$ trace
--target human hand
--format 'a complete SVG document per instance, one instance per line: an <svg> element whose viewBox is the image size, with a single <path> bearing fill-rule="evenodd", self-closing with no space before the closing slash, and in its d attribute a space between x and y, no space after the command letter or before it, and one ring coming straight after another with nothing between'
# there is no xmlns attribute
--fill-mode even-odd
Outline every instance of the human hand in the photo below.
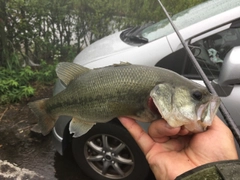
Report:
<svg viewBox="0 0 240 180"><path fill-rule="evenodd" d="M232 133L226 125L216 116L215 117L212 124L207 131L201 133L193 134L183 127L173 128L169 126L165 120L158 120L151 123L148 134L132 119L125 117L118 118L128 131L129 131L140 147L145 155L148 162L157 180L164 179L174 179L181 174L196 167L207 163L225 160L238 159L238 157Z"/></svg>

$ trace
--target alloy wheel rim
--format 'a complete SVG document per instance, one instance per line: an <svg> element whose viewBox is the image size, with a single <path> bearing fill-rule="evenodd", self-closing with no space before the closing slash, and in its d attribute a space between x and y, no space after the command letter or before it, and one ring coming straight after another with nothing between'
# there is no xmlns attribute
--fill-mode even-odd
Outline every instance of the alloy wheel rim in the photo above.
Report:
<svg viewBox="0 0 240 180"><path fill-rule="evenodd" d="M84 150L84 154L87 161L91 168L96 172L101 175L110 179L121 179L130 175L132 172L134 168L134 157L129 147L119 139L111 135L105 134L100 134L98 135L93 136L85 143Z"/></svg>

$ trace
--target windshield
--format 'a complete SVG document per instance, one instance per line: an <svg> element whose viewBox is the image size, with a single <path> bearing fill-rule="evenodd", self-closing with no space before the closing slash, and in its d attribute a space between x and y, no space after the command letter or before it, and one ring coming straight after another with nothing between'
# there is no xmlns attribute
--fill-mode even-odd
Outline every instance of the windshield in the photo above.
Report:
<svg viewBox="0 0 240 180"><path fill-rule="evenodd" d="M172 19L175 25L178 29L182 29L196 23L215 15L216 15L233 8L240 5L240 0L228 0L230 1L222 0L212 0L205 2L191 8L183 11L173 16ZM174 32L174 31L171 25L167 19L164 19L159 22L152 25L148 27L141 31L139 35L144 38L148 39L148 43L149 42L162 37L170 34Z"/></svg>

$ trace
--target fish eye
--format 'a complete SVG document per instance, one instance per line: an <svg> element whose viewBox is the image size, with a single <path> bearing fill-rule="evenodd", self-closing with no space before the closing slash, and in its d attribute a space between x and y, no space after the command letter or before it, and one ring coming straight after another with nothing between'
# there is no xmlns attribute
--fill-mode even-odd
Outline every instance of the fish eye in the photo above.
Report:
<svg viewBox="0 0 240 180"><path fill-rule="evenodd" d="M197 90L192 93L192 97L196 100L200 101L201 100L203 95L202 92L201 92Z"/></svg>

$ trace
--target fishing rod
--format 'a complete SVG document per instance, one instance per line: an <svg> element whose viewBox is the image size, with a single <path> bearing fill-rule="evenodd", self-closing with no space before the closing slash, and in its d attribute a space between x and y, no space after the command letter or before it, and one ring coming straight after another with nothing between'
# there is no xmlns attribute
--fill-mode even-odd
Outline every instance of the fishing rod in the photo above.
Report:
<svg viewBox="0 0 240 180"><path fill-rule="evenodd" d="M177 35L185 49L196 69L200 75L209 91L213 94L216 95L218 95L208 79L206 75L203 71L201 67L194 56L187 44L184 40L182 36L177 28L173 22L169 14L163 5L160 0L158 0L159 3L164 12ZM224 105L222 101L221 101L219 109L224 118L224 119L234 135L235 138L240 148L240 131Z"/></svg>

